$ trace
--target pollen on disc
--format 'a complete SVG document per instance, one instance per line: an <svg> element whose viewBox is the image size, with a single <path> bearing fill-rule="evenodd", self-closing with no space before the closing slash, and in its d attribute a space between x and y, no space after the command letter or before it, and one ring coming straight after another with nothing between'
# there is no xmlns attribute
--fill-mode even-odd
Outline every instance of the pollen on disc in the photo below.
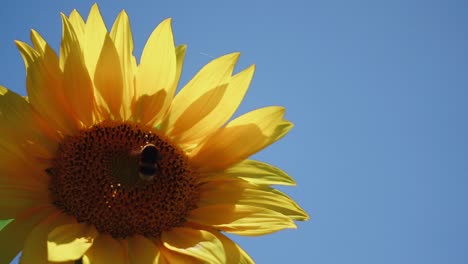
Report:
<svg viewBox="0 0 468 264"><path fill-rule="evenodd" d="M188 159L184 152L155 130L147 127L141 127L135 124L106 122L81 131L77 135L65 137L61 143L51 166L47 171L51 178L49 189L55 205L64 212L74 217L79 221L94 225L102 233L107 233L116 238L123 238L138 234L148 237L157 237L164 231L183 224L189 211L195 209L199 194L199 190L196 179L197 175L189 165ZM158 159L157 176L148 181L143 181L139 175L140 165L138 151L146 144L153 144L162 157Z"/></svg>

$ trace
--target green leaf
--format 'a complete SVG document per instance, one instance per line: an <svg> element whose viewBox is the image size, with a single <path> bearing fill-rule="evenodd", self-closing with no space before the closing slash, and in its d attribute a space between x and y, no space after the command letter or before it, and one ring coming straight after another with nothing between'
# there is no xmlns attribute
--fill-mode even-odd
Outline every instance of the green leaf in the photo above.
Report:
<svg viewBox="0 0 468 264"><path fill-rule="evenodd" d="M0 220L0 230L1 230L12 221L14 220L12 219L8 219L6 220Z"/></svg>

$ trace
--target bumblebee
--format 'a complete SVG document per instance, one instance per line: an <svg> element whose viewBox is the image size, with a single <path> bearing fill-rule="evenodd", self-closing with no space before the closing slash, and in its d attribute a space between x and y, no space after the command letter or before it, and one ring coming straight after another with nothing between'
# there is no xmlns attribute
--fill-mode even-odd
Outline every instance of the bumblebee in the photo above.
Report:
<svg viewBox="0 0 468 264"><path fill-rule="evenodd" d="M139 175L142 180L149 181L153 179L156 175L160 174L160 168L159 163L162 158L161 154L154 144L147 144L142 147L139 153L139 158L138 171Z"/></svg>

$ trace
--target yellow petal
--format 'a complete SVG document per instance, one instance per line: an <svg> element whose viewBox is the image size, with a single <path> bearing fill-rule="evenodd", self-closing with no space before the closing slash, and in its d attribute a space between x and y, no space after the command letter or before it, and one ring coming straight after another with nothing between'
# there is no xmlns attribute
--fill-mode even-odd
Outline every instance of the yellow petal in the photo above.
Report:
<svg viewBox="0 0 468 264"><path fill-rule="evenodd" d="M128 242L129 256L130 263L159 263L160 255L159 248L155 245L156 244L145 237L138 235L128 238Z"/></svg>
<svg viewBox="0 0 468 264"><path fill-rule="evenodd" d="M254 73L255 67L252 65L243 71L233 76L230 80L226 90L219 102L212 104L214 102L208 102L202 107L206 109L211 107L213 107L210 112L199 121L199 122L182 132L180 140L184 144L198 143L199 139L204 139L206 135L211 133L226 123L232 116L240 104L249 86ZM193 107L188 107L188 111ZM179 119L182 120L183 116Z"/></svg>
<svg viewBox="0 0 468 264"><path fill-rule="evenodd" d="M50 215L55 213L56 209L52 207L36 207L28 210L19 216L0 231L0 246L1 250L0 259L0 263L10 263L13 259L19 252L23 248L25 239L34 227L44 219Z"/></svg>
<svg viewBox="0 0 468 264"><path fill-rule="evenodd" d="M48 176L42 173L38 173L37 168L48 165L43 162L37 162L38 158L45 159L51 159L55 153L58 146L58 138L52 135L50 128L44 125L44 120L40 118L25 98L1 86L0 87L0 125L0 135L0 161L1 167L0 179L10 177L13 183L18 179L28 178L33 183L43 183L48 180ZM43 170L47 167L45 167L39 170ZM7 171L11 173L6 174ZM31 170L25 170L26 168Z"/></svg>
<svg viewBox="0 0 468 264"><path fill-rule="evenodd" d="M75 32L80 42L80 46L84 46L84 41L85 27L85 23L83 19L76 9L75 9L70 13L69 20L75 30Z"/></svg>
<svg viewBox="0 0 468 264"><path fill-rule="evenodd" d="M241 250L231 241L216 231L197 230L189 228L173 228L172 230L163 233L161 239L165 247L178 253L188 255L208 263L220 263L218 264L230 263L234 264L241 263L254 263L246 261L247 259Z"/></svg>
<svg viewBox="0 0 468 264"><path fill-rule="evenodd" d="M110 35L114 43L119 56L123 83L123 89L122 114L125 121L130 117L131 107L135 94L134 77L136 69L136 61L133 55L134 44L129 20L124 10L118 16L113 25Z"/></svg>
<svg viewBox="0 0 468 264"><path fill-rule="evenodd" d="M162 235L161 240L164 246L173 251L200 259L210 263L224 263L225 258L221 242L214 235L207 231L188 228L173 228L168 232L164 232Z"/></svg>
<svg viewBox="0 0 468 264"><path fill-rule="evenodd" d="M22 189L26 191L43 192L44 195L49 192L43 190L47 190L49 181L49 176L37 166L33 165L24 164L28 161L15 156L11 157L6 157L6 154L12 154L7 151L0 151L0 185L5 189L9 188L14 189Z"/></svg>
<svg viewBox="0 0 468 264"><path fill-rule="evenodd" d="M49 177L44 170L47 165L36 162L31 162L31 158L24 155L17 155L3 146L0 149L0 185L2 189L16 190L17 189L38 193L42 193L44 196L48 194ZM13 212L2 212L0 215L4 213L11 215ZM0 219L2 219L1 215Z"/></svg>
<svg viewBox="0 0 468 264"><path fill-rule="evenodd" d="M223 179L210 181L203 184L200 191L201 193L199 205L222 204L237 204L265 208L282 214L294 220L307 220L309 215L292 199L283 193L267 186L258 186L244 181L240 179L232 178L225 178Z"/></svg>
<svg viewBox="0 0 468 264"><path fill-rule="evenodd" d="M104 264L108 263L117 264L127 264L127 257L123 248L124 247L121 242L115 239L108 235L101 234L96 238L92 247L86 253L83 257L83 264Z"/></svg>
<svg viewBox="0 0 468 264"><path fill-rule="evenodd" d="M35 189L30 189L23 187L18 186L14 186L0 185L0 217L3 219L14 218L20 213L30 208L42 205L46 205L50 203L47 186L43 186L37 185Z"/></svg>
<svg viewBox="0 0 468 264"><path fill-rule="evenodd" d="M61 213L57 211L56 213L51 215L45 219L34 228L31 232L26 239L22 254L20 263L48 263L47 250L47 237L50 231L58 226L75 221L71 217Z"/></svg>
<svg viewBox="0 0 468 264"><path fill-rule="evenodd" d="M221 172L212 173L207 175L207 177L202 182L211 180L209 179L224 178L237 178L242 179L256 185L280 185L295 186L296 184L293 178L290 177L287 173L280 169L276 167L269 164L258 161L252 160L245 160Z"/></svg>
<svg viewBox="0 0 468 264"><path fill-rule="evenodd" d="M146 124L150 122L157 123L165 113L171 102L174 94L173 85L176 74L176 56L171 26L171 19L166 19L155 29L149 38L144 48L136 77L136 90L137 100L134 110L134 117L136 120Z"/></svg>
<svg viewBox="0 0 468 264"><path fill-rule="evenodd" d="M40 55L40 56L44 56L48 47L48 45L47 43L37 31L33 30L31 30L30 37L35 49ZM52 52L54 56L51 57L54 58L58 61L58 59L55 54L56 53Z"/></svg>
<svg viewBox="0 0 468 264"><path fill-rule="evenodd" d="M17 40L16 44L24 60L27 72L26 85L29 101L32 107L56 129L61 131L66 134L72 134L76 129L75 124L72 122L75 118L73 111L66 103L62 86L62 81L63 77L58 64L58 60L55 54L47 44L44 50L44 55L42 56L28 45ZM37 45L41 45L37 34L36 39ZM43 48L38 47L39 51Z"/></svg>
<svg viewBox="0 0 468 264"><path fill-rule="evenodd" d="M87 69L84 60L80 44L72 26L67 17L62 14L63 30L63 37L61 45L61 53L60 60L63 65L64 78L63 79L63 86L65 94L65 98L75 114L85 126L91 126L93 123L93 115L95 110L94 89Z"/></svg>
<svg viewBox="0 0 468 264"><path fill-rule="evenodd" d="M171 90L175 92L177 88L179 83L183 68L183 64L186 52L187 46L185 45L180 45L176 47L176 60L177 62L175 79L172 86ZM167 122L163 122L165 123L162 123L159 129L163 131L167 131Z"/></svg>
<svg viewBox="0 0 468 264"><path fill-rule="evenodd" d="M223 245L224 250L226 254L226 263L230 263L235 264L237 263L242 264L253 264L255 263L247 253L235 243L230 239L219 232L215 230L214 230L210 232L213 234L220 240Z"/></svg>
<svg viewBox="0 0 468 264"><path fill-rule="evenodd" d="M186 52L187 46L185 45L180 45L176 47L176 59L177 63L176 70L175 81L174 79L172 90L175 91L176 91L177 88L179 83L183 67L183 64Z"/></svg>
<svg viewBox="0 0 468 264"><path fill-rule="evenodd" d="M245 205L219 204L200 207L192 211L188 217L188 220L207 226L211 226L217 229L230 233L249 236L262 235L272 233L287 228L296 228L296 226L290 218L280 213L268 209Z"/></svg>
<svg viewBox="0 0 468 264"><path fill-rule="evenodd" d="M207 262L193 257L188 255L179 253L171 250L162 245L160 247L160 252L161 256L158 263L156 264L165 264L180 263L201 264L206 264Z"/></svg>
<svg viewBox="0 0 468 264"><path fill-rule="evenodd" d="M123 88L123 83L122 74L119 57L115 46L110 37L106 33L106 36L102 50L98 61L94 77L94 83L96 88L106 103L114 119L121 120L122 118L120 110L122 104Z"/></svg>
<svg viewBox="0 0 468 264"><path fill-rule="evenodd" d="M234 85L230 86L231 75L234 67L239 57L239 53L233 53L221 57L214 60L201 69L197 74L177 95L174 99L168 118L164 125L168 130L168 135L176 141L183 144L200 138L205 136L222 125L230 118L242 99L247 86L243 85L237 85L240 81L234 81ZM253 73L253 67L240 74L242 80L246 76L251 78Z"/></svg>
<svg viewBox="0 0 468 264"><path fill-rule="evenodd" d="M45 164L36 162L37 157L41 157L46 159L52 157L57 147L57 143L44 135L43 130L38 129L39 125L39 120L27 101L22 97L0 86L0 125L0 133L3 137L0 137L0 183L7 185L8 184L17 185L17 187L35 186L40 187L48 183L48 176L41 172L46 168L40 169Z"/></svg>
<svg viewBox="0 0 468 264"><path fill-rule="evenodd" d="M107 30L104 22L101 15L97 4L95 3L91 8L90 12L87 19L85 26L85 35L84 46L82 46L84 54L84 60L90 76L94 76L95 71L98 60L107 34Z"/></svg>
<svg viewBox="0 0 468 264"><path fill-rule="evenodd" d="M28 162L38 157L49 158L55 153L57 146L57 142L53 139L46 137L44 130L39 128L42 121L32 109L27 101L22 97L0 86L0 124L0 132L2 136L0 139L0 145L4 152L0 152L6 154L8 158L10 155L23 158Z"/></svg>
<svg viewBox="0 0 468 264"><path fill-rule="evenodd" d="M221 128L217 131L195 150L192 153L193 156L191 161L202 171L212 171L224 169L243 160L281 138L293 127L292 123L283 119L284 113L284 108L271 106L255 110L239 117L228 123L226 127Z"/></svg>
<svg viewBox="0 0 468 264"><path fill-rule="evenodd" d="M49 261L56 262L61 262L79 259L93 244L94 239L98 234L95 228L86 224L68 224L57 227L52 231L48 235L47 248Z"/></svg>

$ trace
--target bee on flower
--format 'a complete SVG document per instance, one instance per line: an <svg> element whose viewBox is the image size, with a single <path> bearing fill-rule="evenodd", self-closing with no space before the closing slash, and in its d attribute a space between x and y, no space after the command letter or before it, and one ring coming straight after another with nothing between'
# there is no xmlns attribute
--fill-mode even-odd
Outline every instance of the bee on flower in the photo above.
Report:
<svg viewBox="0 0 468 264"><path fill-rule="evenodd" d="M0 219L15 219L0 231L0 263L8 263L22 250L21 263L67 263L78 261L89 263L252 263L252 259L224 233L248 236L266 235L286 228L295 228L295 220L308 220L308 214L285 194L275 189L270 185L294 185L294 180L279 168L247 158L283 137L294 126L284 118L284 108L273 106L258 109L231 120L249 86L255 69L253 65L233 74L240 53L227 54L208 63L176 94L187 46L174 44L170 18L161 22L149 37L138 64L133 54L133 38L127 13L121 11L110 30L106 28L97 5L93 5L86 20L75 10L68 16L62 14L63 34L59 52L55 52L37 31L31 31L31 44L16 42L26 66L27 99L0 86Z"/></svg>

